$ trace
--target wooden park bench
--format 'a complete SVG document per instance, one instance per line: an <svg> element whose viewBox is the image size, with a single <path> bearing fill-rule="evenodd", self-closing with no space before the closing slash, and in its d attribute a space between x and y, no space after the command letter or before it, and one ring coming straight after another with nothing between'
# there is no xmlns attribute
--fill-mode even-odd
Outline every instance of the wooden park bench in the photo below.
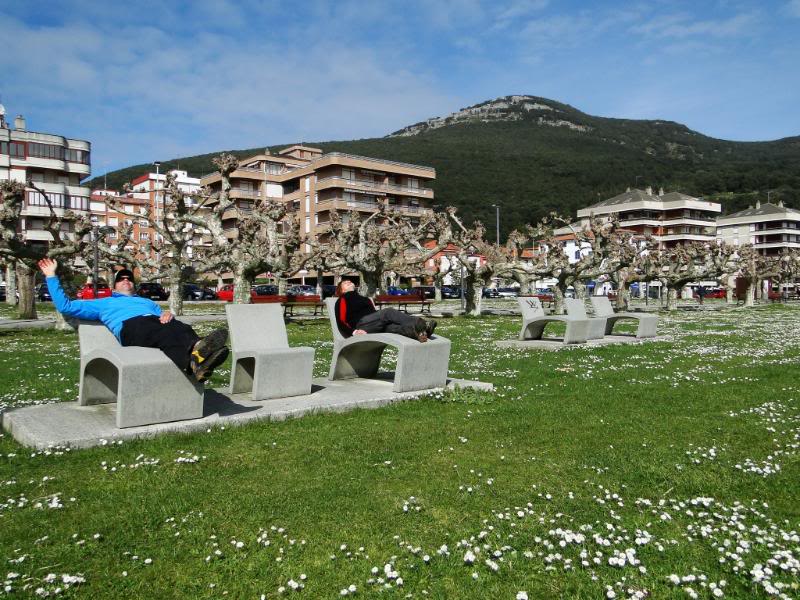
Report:
<svg viewBox="0 0 800 600"><path fill-rule="evenodd" d="M625 312L615 312L608 297L604 296L591 296L590 300L593 308L594 312L596 318L606 318L606 323L604 329L604 335L611 335L615 324L621 320L635 320L638 322L636 338L650 338L655 337L657 332L658 316L650 314Z"/></svg>
<svg viewBox="0 0 800 600"><path fill-rule="evenodd" d="M441 388L446 385L451 345L451 341L438 335L432 337L425 343L397 334L386 333L355 335L347 339L340 333L335 316L335 308L336 298L326 298L326 302L334 344L334 349L328 379L333 380L360 378L375 378L378 372L382 354L388 345L396 349L398 353L394 378L393 392L402 392Z"/></svg>
<svg viewBox="0 0 800 600"><path fill-rule="evenodd" d="M263 400L311 394L314 349L309 347L289 347L285 323L280 306L276 303L262 305L230 304L225 306L230 334L232 359L230 394L252 392L252 400Z"/></svg>
<svg viewBox="0 0 800 600"><path fill-rule="evenodd" d="M419 306L421 314L426 313L430 314L431 301L418 294L400 295L394 295L385 294L381 295L377 295L374 300L375 305L379 309L385 306L395 307L400 311L408 312L408 306Z"/></svg>
<svg viewBox="0 0 800 600"><path fill-rule="evenodd" d="M116 402L116 426L122 428L198 418L203 416L204 385L180 369L159 349L136 346L123 347L103 323L82 321L79 326L80 370L79 402L81 406Z"/></svg>
<svg viewBox="0 0 800 600"><path fill-rule="evenodd" d="M282 304L287 302L288 297L285 295L256 295L251 298L252 304Z"/></svg>
<svg viewBox="0 0 800 600"><path fill-rule="evenodd" d="M284 316L294 316L294 308L313 308L313 315L321 315L325 305L321 300L320 296L316 295L312 296L290 296L283 302L284 312Z"/></svg>
<svg viewBox="0 0 800 600"><path fill-rule="evenodd" d="M586 343L588 332L588 320L585 315L581 317L572 315L546 315L539 299L534 296L518 296L517 300L523 319L522 327L519 337L519 341L542 340L546 324L554 322L562 322L566 324L566 330L562 340L564 344Z"/></svg>

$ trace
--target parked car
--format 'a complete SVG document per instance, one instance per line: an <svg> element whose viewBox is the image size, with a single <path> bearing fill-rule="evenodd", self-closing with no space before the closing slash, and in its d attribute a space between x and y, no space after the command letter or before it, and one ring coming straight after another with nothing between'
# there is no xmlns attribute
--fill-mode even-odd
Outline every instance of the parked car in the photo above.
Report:
<svg viewBox="0 0 800 600"><path fill-rule="evenodd" d="M500 297L499 289L495 288L483 288L482 294L483 298L496 298Z"/></svg>
<svg viewBox="0 0 800 600"><path fill-rule="evenodd" d="M213 300L217 299L216 293L212 290L208 288L203 288L196 284L183 284L183 296L184 300Z"/></svg>
<svg viewBox="0 0 800 600"><path fill-rule="evenodd" d="M548 288L537 288L534 294L540 301L552 302L554 299L554 292Z"/></svg>
<svg viewBox="0 0 800 600"><path fill-rule="evenodd" d="M226 284L216 291L216 299L226 302L233 302L234 284ZM250 292L251 298L256 298L256 293L254 289L251 289Z"/></svg>
<svg viewBox="0 0 800 600"><path fill-rule="evenodd" d="M46 283L42 283L37 286L36 290L36 294L38 301L42 302L47 301L51 301L52 299L48 288ZM3 293L3 300L5 297L5 293Z"/></svg>
<svg viewBox="0 0 800 600"><path fill-rule="evenodd" d="M435 290L434 286L418 286L411 288L410 293L421 296L426 299L435 299Z"/></svg>
<svg viewBox="0 0 800 600"><path fill-rule="evenodd" d="M511 298L519 296L519 288L507 287L497 288L497 291L500 297L506 297Z"/></svg>
<svg viewBox="0 0 800 600"><path fill-rule="evenodd" d="M88 283L83 286L76 294L76 298L82 300L88 300L95 299L94 288L94 284ZM112 291L106 282L98 282L97 287L97 298L103 298L111 296Z"/></svg>
<svg viewBox="0 0 800 600"><path fill-rule="evenodd" d="M0 301L5 301L6 299L6 284L4 283L0 285Z"/></svg>
<svg viewBox="0 0 800 600"><path fill-rule="evenodd" d="M726 299L726 290L723 288L704 288L703 299ZM698 289L694 289L693 297L699 299L700 295Z"/></svg>
<svg viewBox="0 0 800 600"><path fill-rule="evenodd" d="M442 299L457 299L461 298L461 286L442 286Z"/></svg>
<svg viewBox="0 0 800 600"><path fill-rule="evenodd" d="M411 292L407 289L394 286L388 286L387 291L388 295L398 296L409 295Z"/></svg>
<svg viewBox="0 0 800 600"><path fill-rule="evenodd" d="M292 296L313 296L317 294L315 287L310 285L294 285L287 290L287 295Z"/></svg>
<svg viewBox="0 0 800 600"><path fill-rule="evenodd" d="M164 301L168 299L169 293L164 289L162 285L156 282L143 282L138 285L136 295L158 301Z"/></svg>
<svg viewBox="0 0 800 600"><path fill-rule="evenodd" d="M252 288L251 292L253 292L256 297L261 296L269 296L278 295L278 287L274 285L266 284L261 284Z"/></svg>

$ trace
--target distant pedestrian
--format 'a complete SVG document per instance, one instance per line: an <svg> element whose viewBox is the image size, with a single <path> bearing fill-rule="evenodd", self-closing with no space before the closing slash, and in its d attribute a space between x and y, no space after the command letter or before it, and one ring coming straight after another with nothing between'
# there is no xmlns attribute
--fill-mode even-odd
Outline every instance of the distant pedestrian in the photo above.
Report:
<svg viewBox="0 0 800 600"><path fill-rule="evenodd" d="M706 294L706 289L703 285L699 286L697 290L697 294L699 299L699 304L703 305L704 301L704 298Z"/></svg>

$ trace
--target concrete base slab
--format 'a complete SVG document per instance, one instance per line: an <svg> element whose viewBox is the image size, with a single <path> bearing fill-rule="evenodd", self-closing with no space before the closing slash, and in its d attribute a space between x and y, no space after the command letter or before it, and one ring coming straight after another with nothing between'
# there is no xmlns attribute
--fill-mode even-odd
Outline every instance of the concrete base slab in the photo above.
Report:
<svg viewBox="0 0 800 600"><path fill-rule="evenodd" d="M657 341L663 341L667 339L664 335L651 338L637 338L631 335L611 335L598 339L588 340L584 343L568 344L564 344L560 338L548 338L537 340L504 340L494 342L497 347L503 348L526 349L549 350L560 350L568 348L581 348L594 347L615 344L633 344Z"/></svg>
<svg viewBox="0 0 800 600"><path fill-rule="evenodd" d="M562 338L546 338L534 340L503 340L493 342L498 347L503 348L526 349L551 350L561 350L567 348L576 348L585 347L586 343L564 344Z"/></svg>
<svg viewBox="0 0 800 600"><path fill-rule="evenodd" d="M39 449L55 446L82 448L101 445L104 441L153 437L167 432L189 432L206 430L210 427L236 425L263 419L278 421L315 412L340 412L356 408L374 408L424 395L436 390L397 393L392 391L393 383L391 374L385 374L379 379L358 379L331 381L322 378L313 380L312 393L308 395L262 401L252 401L249 394L228 394L226 390L206 389L204 399L204 416L198 419L120 429L116 428L116 403L79 406L76 401L23 407L1 414L2 428L9 432L21 444ZM447 388L465 387L488 391L494 390L493 384L449 378Z"/></svg>

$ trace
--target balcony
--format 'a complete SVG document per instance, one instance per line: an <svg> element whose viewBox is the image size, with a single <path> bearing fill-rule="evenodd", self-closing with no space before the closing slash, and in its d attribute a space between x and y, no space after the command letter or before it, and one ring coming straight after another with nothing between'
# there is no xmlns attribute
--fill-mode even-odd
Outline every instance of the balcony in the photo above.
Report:
<svg viewBox="0 0 800 600"><path fill-rule="evenodd" d="M322 179L318 179L316 183L316 189L319 190L332 187L343 188L351 188L355 190L362 190L374 192L382 192L406 195L425 198L433 198L433 190L426 188L415 188L395 184L391 184L365 179L349 179L339 176L331 176Z"/></svg>
<svg viewBox="0 0 800 600"><path fill-rule="evenodd" d="M261 194L260 190L249 190L238 188L232 188L230 191L230 198L234 199L238 199L242 198L247 199L251 199L260 198Z"/></svg>

